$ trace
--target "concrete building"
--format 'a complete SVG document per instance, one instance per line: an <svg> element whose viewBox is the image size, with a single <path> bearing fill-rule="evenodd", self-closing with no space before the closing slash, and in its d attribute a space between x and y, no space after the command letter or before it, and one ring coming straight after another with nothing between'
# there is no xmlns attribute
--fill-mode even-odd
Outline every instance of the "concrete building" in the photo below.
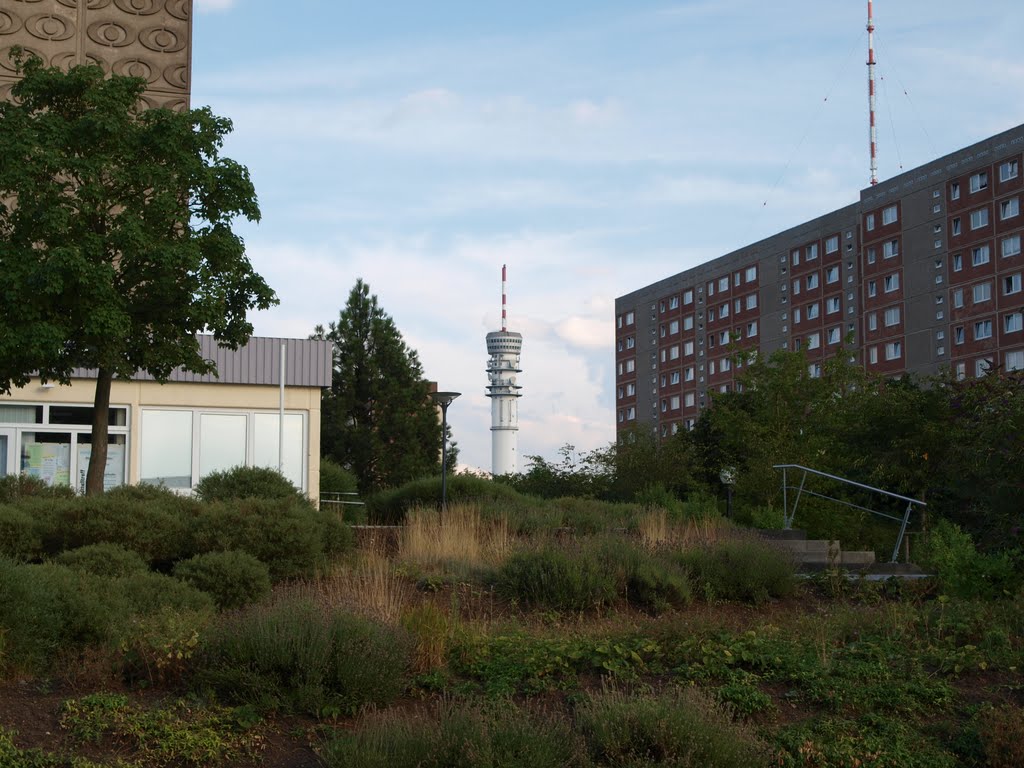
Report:
<svg viewBox="0 0 1024 768"><path fill-rule="evenodd" d="M191 81L191 0L37 0L33 2L4 2L0 8L0 99L8 98L11 86L18 80L8 54L13 46L19 46L41 58L48 65L66 67L88 63L100 64L106 71L145 78L148 84L144 98L147 106L180 109L188 107Z"/></svg>
<svg viewBox="0 0 1024 768"><path fill-rule="evenodd" d="M666 435L692 425L713 394L734 388L741 361L736 351L749 348L765 355L779 349L806 350L810 375L819 375L821 362L848 340L865 369L888 377L905 373L932 374L949 367L960 377L982 376L988 369L1024 370L1024 345L1021 241L1024 231L1021 213L1024 124L861 191L857 202L616 298L616 418L619 431L643 423Z"/></svg>
<svg viewBox="0 0 1024 768"><path fill-rule="evenodd" d="M284 410L282 474L315 500L319 491L321 390L332 383L332 343L325 341L254 337L236 352L217 346L212 336L200 336L201 354L216 363L218 376L175 371L168 382L160 385L145 373L113 382L109 420L110 441L104 486L148 482L188 492L207 474L240 466L279 467L280 413ZM0 476L24 472L47 482L83 490L90 452L92 409L96 381L89 371L77 371L69 386L42 384L38 379L0 399ZM284 387L280 386L282 345L285 358Z"/></svg>

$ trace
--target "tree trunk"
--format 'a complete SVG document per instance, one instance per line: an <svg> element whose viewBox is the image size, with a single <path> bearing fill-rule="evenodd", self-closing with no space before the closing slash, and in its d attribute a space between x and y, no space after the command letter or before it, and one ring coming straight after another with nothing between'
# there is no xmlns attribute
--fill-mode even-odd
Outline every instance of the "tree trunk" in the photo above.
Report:
<svg viewBox="0 0 1024 768"><path fill-rule="evenodd" d="M110 397L112 382L112 372L101 367L97 375L92 425L91 452L87 474L85 491L87 496L99 495L103 493L105 468L107 460L109 429L108 430Z"/></svg>

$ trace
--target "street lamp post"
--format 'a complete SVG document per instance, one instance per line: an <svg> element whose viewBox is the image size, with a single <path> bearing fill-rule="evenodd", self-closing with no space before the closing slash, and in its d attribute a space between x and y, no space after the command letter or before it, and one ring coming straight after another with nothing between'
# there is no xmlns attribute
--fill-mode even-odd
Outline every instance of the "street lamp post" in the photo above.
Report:
<svg viewBox="0 0 1024 768"><path fill-rule="evenodd" d="M435 403L441 407L442 415L442 511L446 511L446 475L447 441L447 422L446 417L448 406L462 393L454 392L432 392L431 396Z"/></svg>
<svg viewBox="0 0 1024 768"><path fill-rule="evenodd" d="M725 487L727 492L727 518L732 519L732 498L733 486L736 482L736 469L733 467L724 467L720 472L719 479Z"/></svg>

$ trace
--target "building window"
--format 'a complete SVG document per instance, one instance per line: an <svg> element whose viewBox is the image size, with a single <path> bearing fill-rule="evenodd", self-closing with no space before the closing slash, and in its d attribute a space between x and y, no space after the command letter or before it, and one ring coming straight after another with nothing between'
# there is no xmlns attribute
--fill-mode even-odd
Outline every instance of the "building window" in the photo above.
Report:
<svg viewBox="0 0 1024 768"><path fill-rule="evenodd" d="M625 342L626 340L626 349L631 349L635 348L635 336L627 336Z"/></svg>
<svg viewBox="0 0 1024 768"><path fill-rule="evenodd" d="M820 347L820 334L816 332L807 336L807 349L810 350L816 349Z"/></svg>
<svg viewBox="0 0 1024 768"><path fill-rule="evenodd" d="M680 325L679 320L672 320L669 324L669 334L677 334L680 329Z"/></svg>
<svg viewBox="0 0 1024 768"><path fill-rule="evenodd" d="M1003 278L1003 295L1010 295L1020 293L1022 288L1021 281L1021 273L1016 273Z"/></svg>
<svg viewBox="0 0 1024 768"><path fill-rule="evenodd" d="M144 409L141 415L140 479L142 483L165 486L174 489L190 489L193 484L193 412L189 410L156 410Z"/></svg>
<svg viewBox="0 0 1024 768"><path fill-rule="evenodd" d="M680 397L677 395L673 395L670 400L670 406L672 410L678 410L680 407Z"/></svg>
<svg viewBox="0 0 1024 768"><path fill-rule="evenodd" d="M983 190L988 187L988 180L987 171L981 171L970 176L969 181L969 189L972 194Z"/></svg>
<svg viewBox="0 0 1024 768"><path fill-rule="evenodd" d="M889 342L885 344L885 356L886 360L893 360L901 357L901 342L897 341L893 342Z"/></svg>
<svg viewBox="0 0 1024 768"><path fill-rule="evenodd" d="M709 323L716 320L716 309L709 309L707 313L707 318Z"/></svg>
<svg viewBox="0 0 1024 768"><path fill-rule="evenodd" d="M630 325L634 324L635 320L635 316L633 311L628 311L625 317L625 321L626 325Z"/></svg>
<svg viewBox="0 0 1024 768"><path fill-rule="evenodd" d="M900 286L899 273L893 273L884 277L884 290L886 293L898 290Z"/></svg>
<svg viewBox="0 0 1024 768"><path fill-rule="evenodd" d="M678 309L680 301L678 296L672 296L669 300L669 309L672 310Z"/></svg>
<svg viewBox="0 0 1024 768"><path fill-rule="evenodd" d="M878 348L874 346L869 348L869 362L872 364L876 364L878 361Z"/></svg>
<svg viewBox="0 0 1024 768"><path fill-rule="evenodd" d="M677 360L680 355L680 349L679 345L672 345L669 349L669 360Z"/></svg>
<svg viewBox="0 0 1024 768"><path fill-rule="evenodd" d="M841 302L839 297L831 297L826 299L826 313L830 314L838 312L841 310Z"/></svg>
<svg viewBox="0 0 1024 768"><path fill-rule="evenodd" d="M718 336L719 343L722 345L726 345L731 342L730 332L726 330L727 331L721 331Z"/></svg>
<svg viewBox="0 0 1024 768"><path fill-rule="evenodd" d="M800 262L800 253L799 249L794 249L791 253L792 266L797 266Z"/></svg>
<svg viewBox="0 0 1024 768"><path fill-rule="evenodd" d="M801 323L802 318L801 309L799 308L795 308L793 314L793 321L795 325Z"/></svg>
<svg viewBox="0 0 1024 768"><path fill-rule="evenodd" d="M833 266L825 269L825 279L827 284L835 283L839 281L839 266Z"/></svg>
<svg viewBox="0 0 1024 768"><path fill-rule="evenodd" d="M962 221L960 217L955 217L952 221L951 234L954 236L959 236L962 231Z"/></svg>
<svg viewBox="0 0 1024 768"><path fill-rule="evenodd" d="M989 245L977 246L979 247L972 248L972 266L977 267L989 263L990 259Z"/></svg>
<svg viewBox="0 0 1024 768"><path fill-rule="evenodd" d="M1004 258L1016 256L1021 253L1021 237L1019 234L1004 238L1001 242L1001 254Z"/></svg>
<svg viewBox="0 0 1024 768"><path fill-rule="evenodd" d="M877 330L878 322L877 313L872 312L867 315L867 325L868 331L873 331Z"/></svg>
<svg viewBox="0 0 1024 768"><path fill-rule="evenodd" d="M822 368L820 363L813 363L808 366L808 374L810 378L820 378L822 374Z"/></svg>
<svg viewBox="0 0 1024 768"><path fill-rule="evenodd" d="M873 213L868 213L865 218L865 227L867 231L872 231L875 227L875 217Z"/></svg>
<svg viewBox="0 0 1024 768"><path fill-rule="evenodd" d="M725 302L719 309L719 318L724 319L728 317L730 312L729 302Z"/></svg>
<svg viewBox="0 0 1024 768"><path fill-rule="evenodd" d="M877 285L875 280L869 280L867 285L868 297L875 297L877 293Z"/></svg>
<svg viewBox="0 0 1024 768"><path fill-rule="evenodd" d="M973 286L973 303L976 304L983 303L991 300L991 293L992 285L990 281Z"/></svg>
<svg viewBox="0 0 1024 768"><path fill-rule="evenodd" d="M999 167L999 178L1000 182L1005 182L1017 177L1019 172L1018 161L1015 159L1002 162Z"/></svg>
<svg viewBox="0 0 1024 768"><path fill-rule="evenodd" d="M1000 216L1001 220L1004 220L1015 217L1019 215L1019 198L1015 197L1010 199L1002 201L1000 204Z"/></svg>
<svg viewBox="0 0 1024 768"><path fill-rule="evenodd" d="M819 277L817 271L816 273L809 274L806 279L807 289L812 290L818 288L819 284Z"/></svg>
<svg viewBox="0 0 1024 768"><path fill-rule="evenodd" d="M876 250L873 246L867 249L867 256L866 256L868 264L874 264L876 260Z"/></svg>
<svg viewBox="0 0 1024 768"><path fill-rule="evenodd" d="M733 283L734 287L740 286L741 282L741 272L736 272L733 276Z"/></svg>
<svg viewBox="0 0 1024 768"><path fill-rule="evenodd" d="M1011 333L1020 332L1024 326L1024 313L1018 311L1010 313L1004 316L1004 333Z"/></svg>
<svg viewBox="0 0 1024 768"><path fill-rule="evenodd" d="M833 235L825 239L825 254L831 254L837 252L839 249L839 235Z"/></svg>
<svg viewBox="0 0 1024 768"><path fill-rule="evenodd" d="M954 328L954 344L960 345L964 343L965 337L965 330L963 326L958 326Z"/></svg>
<svg viewBox="0 0 1024 768"><path fill-rule="evenodd" d="M811 261L817 259L818 255L818 247L817 243L813 243L806 246L806 261Z"/></svg>
<svg viewBox="0 0 1024 768"><path fill-rule="evenodd" d="M636 410L634 406L632 406L627 409L626 414L626 420L635 420L636 416Z"/></svg>
<svg viewBox="0 0 1024 768"><path fill-rule="evenodd" d="M758 298L757 294L749 294L745 299L745 309L750 310L757 308L758 304Z"/></svg>
<svg viewBox="0 0 1024 768"><path fill-rule="evenodd" d="M728 276L719 279L718 288L720 292L726 292L729 288L729 280Z"/></svg>
<svg viewBox="0 0 1024 768"><path fill-rule="evenodd" d="M749 338L757 335L758 331L758 326L756 321L752 321L747 324L746 332L746 336Z"/></svg>
<svg viewBox="0 0 1024 768"><path fill-rule="evenodd" d="M992 334L992 321L989 319L975 322L974 327L974 340L981 340L991 338Z"/></svg>
<svg viewBox="0 0 1024 768"><path fill-rule="evenodd" d="M694 343L691 341L686 341L683 346L684 355L689 356L693 355L694 349Z"/></svg>
<svg viewBox="0 0 1024 768"><path fill-rule="evenodd" d="M624 393L623 386L622 388L621 386L617 388L617 399L620 399L619 400L623 399Z"/></svg>
<svg viewBox="0 0 1024 768"><path fill-rule="evenodd" d="M626 373L631 373L635 371L635 359L630 359L626 361L625 366Z"/></svg>
<svg viewBox="0 0 1024 768"><path fill-rule="evenodd" d="M695 393L691 392L687 392L684 397L684 403L687 408L691 408L695 406Z"/></svg>
<svg viewBox="0 0 1024 768"><path fill-rule="evenodd" d="M670 374L669 380L670 385L676 385L680 383L681 374L678 370L674 371Z"/></svg>
<svg viewBox="0 0 1024 768"><path fill-rule="evenodd" d="M1007 352L1005 358L1005 370L1009 372L1012 371L1016 371L1024 369L1024 350L1016 350L1018 351Z"/></svg>
<svg viewBox="0 0 1024 768"><path fill-rule="evenodd" d="M952 261L953 272L958 272L962 270L963 261L962 258L962 254L953 254Z"/></svg>
<svg viewBox="0 0 1024 768"><path fill-rule="evenodd" d="M683 318L683 330L686 331L692 330L694 326L694 315L689 315Z"/></svg>
<svg viewBox="0 0 1024 768"><path fill-rule="evenodd" d="M890 205L883 209L882 214L882 222L883 226L891 224L896 222L898 217L896 205Z"/></svg>
<svg viewBox="0 0 1024 768"><path fill-rule="evenodd" d="M820 313L820 306L818 303L814 303L807 306L807 310L806 315L807 319L810 320L818 318Z"/></svg>
<svg viewBox="0 0 1024 768"><path fill-rule="evenodd" d="M993 367L991 358L981 358L975 361L975 377L980 378L990 373Z"/></svg>
<svg viewBox="0 0 1024 768"><path fill-rule="evenodd" d="M891 327L900 324L900 307L892 307L886 309L884 315L884 323L886 327Z"/></svg>
<svg viewBox="0 0 1024 768"><path fill-rule="evenodd" d="M748 283L755 281L757 278L757 266L752 266L745 269L745 281Z"/></svg>
<svg viewBox="0 0 1024 768"><path fill-rule="evenodd" d="M958 288L953 291L953 304L955 308L962 308L964 305L964 294L962 288Z"/></svg>
<svg viewBox="0 0 1024 768"><path fill-rule="evenodd" d="M802 282L800 278L796 278L798 279L793 280L793 294L798 294L801 292L801 288Z"/></svg>
<svg viewBox="0 0 1024 768"><path fill-rule="evenodd" d="M690 366L684 369L684 381L690 382L694 380L694 367Z"/></svg>
<svg viewBox="0 0 1024 768"><path fill-rule="evenodd" d="M730 371L732 366L730 358L723 358L720 362L720 372L726 372Z"/></svg>
<svg viewBox="0 0 1024 768"><path fill-rule="evenodd" d="M692 289L689 289L683 292L683 304L686 305L692 304L693 300L693 293Z"/></svg>
<svg viewBox="0 0 1024 768"><path fill-rule="evenodd" d="M889 259L898 255L899 251L899 243L898 239L893 239L883 244L883 259Z"/></svg>
<svg viewBox="0 0 1024 768"><path fill-rule="evenodd" d="M840 329L838 326L828 329L827 334L827 343L831 345L838 344L840 340Z"/></svg>
<svg viewBox="0 0 1024 768"><path fill-rule="evenodd" d="M989 222L988 213L988 208L983 208L978 210L971 212L970 216L971 228L973 230L986 226Z"/></svg>

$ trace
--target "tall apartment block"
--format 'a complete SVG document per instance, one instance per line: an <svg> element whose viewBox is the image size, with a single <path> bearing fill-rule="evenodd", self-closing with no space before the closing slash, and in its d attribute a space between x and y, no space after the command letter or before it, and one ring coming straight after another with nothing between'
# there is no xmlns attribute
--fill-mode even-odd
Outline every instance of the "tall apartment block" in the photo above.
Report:
<svg viewBox="0 0 1024 768"><path fill-rule="evenodd" d="M619 431L643 423L665 436L692 425L713 394L735 387L744 348L766 355L778 349L805 350L811 376L820 375L821 365L848 338L865 368L880 375L931 374L950 367L958 377L978 377L995 368L1024 370L1024 310L1021 199L1024 195L1021 171L1024 129L1021 125L862 191L857 202L630 293L616 299L616 418Z"/></svg>

